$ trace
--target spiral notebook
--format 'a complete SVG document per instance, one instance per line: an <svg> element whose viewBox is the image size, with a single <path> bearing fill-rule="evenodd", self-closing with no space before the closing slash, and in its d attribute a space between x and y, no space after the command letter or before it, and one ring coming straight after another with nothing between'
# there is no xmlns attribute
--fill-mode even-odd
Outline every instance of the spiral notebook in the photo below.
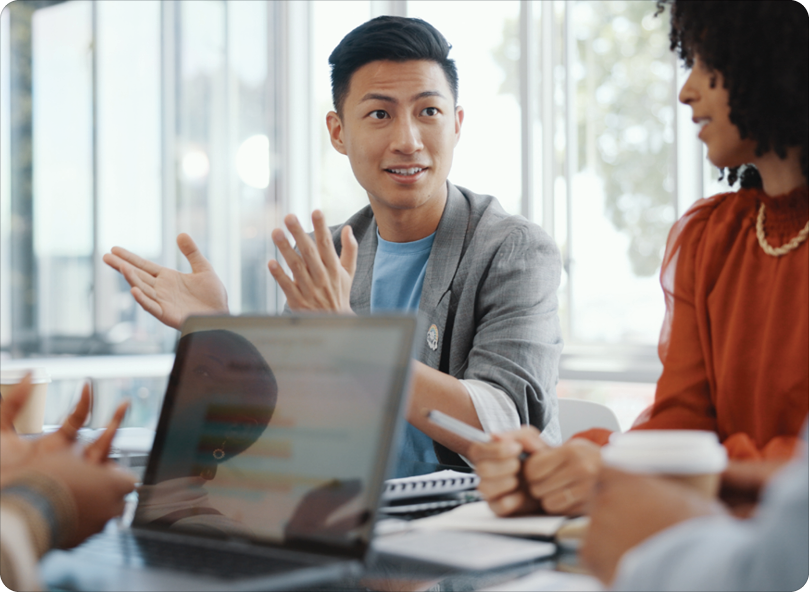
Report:
<svg viewBox="0 0 809 592"><path fill-rule="evenodd" d="M464 473L452 470L443 470L438 472L422 475L387 480L382 496L384 502L453 493L469 490L476 488L480 479L476 474Z"/></svg>
<svg viewBox="0 0 809 592"><path fill-rule="evenodd" d="M481 496L475 489L479 481L478 475L449 470L445 470L425 475L387 480L383 491L381 513L389 516L422 515L450 509L463 504L480 500Z"/></svg>

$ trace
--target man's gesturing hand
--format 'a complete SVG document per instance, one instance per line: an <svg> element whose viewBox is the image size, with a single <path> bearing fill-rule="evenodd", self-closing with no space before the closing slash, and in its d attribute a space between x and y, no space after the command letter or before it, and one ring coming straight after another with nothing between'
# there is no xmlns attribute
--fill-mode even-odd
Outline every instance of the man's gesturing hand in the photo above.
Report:
<svg viewBox="0 0 809 592"><path fill-rule="evenodd" d="M120 247L113 247L110 253L104 255L103 260L106 264L120 272L131 286L131 292L136 301L148 312L168 326L179 329L185 318L193 314L212 314L228 312L227 297L225 287L206 258L202 255L189 235L182 233L177 238L177 245L190 264L192 272L188 274L181 273L146 260Z"/></svg>
<svg viewBox="0 0 809 592"><path fill-rule="evenodd" d="M358 247L350 226L345 226L341 233L342 251L338 258L331 235L321 211L315 210L312 215L315 238L314 242L304 231L295 215L290 214L285 217L285 224L295 239L298 252L292 247L281 229L274 229L272 238L291 270L293 279L287 275L276 260L270 260L267 267L284 292L290 307L294 311L310 310L315 311L350 312L350 291L356 267Z"/></svg>

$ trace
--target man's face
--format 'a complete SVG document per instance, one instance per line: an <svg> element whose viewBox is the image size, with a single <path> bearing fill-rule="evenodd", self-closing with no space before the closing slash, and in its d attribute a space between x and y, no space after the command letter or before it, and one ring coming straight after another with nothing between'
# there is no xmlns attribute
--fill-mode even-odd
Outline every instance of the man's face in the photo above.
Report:
<svg viewBox="0 0 809 592"><path fill-rule="evenodd" d="M451 89L442 69L435 61L415 60L406 62L376 61L367 64L352 74L348 93L344 101L342 117L333 112L328 113L327 121L333 146L348 157L356 178L367 192L374 208L397 210L412 209L440 202L442 209L446 193L446 181L451 167L454 148L460 136L463 111L455 106Z"/></svg>

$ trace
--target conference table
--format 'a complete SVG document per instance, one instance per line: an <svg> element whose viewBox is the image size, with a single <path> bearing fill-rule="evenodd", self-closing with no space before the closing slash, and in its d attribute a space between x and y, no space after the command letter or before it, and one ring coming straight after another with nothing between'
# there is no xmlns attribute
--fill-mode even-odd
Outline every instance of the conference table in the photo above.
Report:
<svg viewBox="0 0 809 592"><path fill-rule="evenodd" d="M365 571L356 577L313 589L325 591L347 590L410 591L453 592L485 590L602 590L600 584L589 575L585 567L581 565L575 550L557 545L557 552L550 557L487 570L475 571L452 569L409 559L382 555L371 552L367 558ZM414 474L426 474L443 470L472 471L468 468L416 462L412 468Z"/></svg>
<svg viewBox="0 0 809 592"><path fill-rule="evenodd" d="M587 574L586 570L579 562L575 551L558 545L555 554L541 559L524 561L491 569L474 571L452 568L407 558L378 553L373 550L368 553L363 571L358 574L330 584L305 588L309 590L324 592L343 590L369 591L440 591L453 592L485 590L506 590L514 592L521 590L567 590L596 591L602 589L598 582ZM456 470L460 468L428 463L419 463L413 468L416 473L426 474L445 469ZM119 519L114 519L106 528L119 528L127 526ZM60 590L60 586L55 586L49 581L51 590ZM423 517L425 512L411 516L415 519ZM130 467L142 476L140 467ZM132 512L135 495L129 502Z"/></svg>

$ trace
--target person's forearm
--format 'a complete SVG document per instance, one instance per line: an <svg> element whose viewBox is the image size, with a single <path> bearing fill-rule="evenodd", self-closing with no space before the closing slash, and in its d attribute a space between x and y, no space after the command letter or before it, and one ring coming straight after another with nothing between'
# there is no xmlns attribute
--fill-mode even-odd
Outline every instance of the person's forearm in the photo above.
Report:
<svg viewBox="0 0 809 592"><path fill-rule="evenodd" d="M417 361L412 361L411 395L406 419L414 426L436 441L459 454L465 455L470 442L436 426L427 420L426 412L430 410L439 410L478 429L482 429L476 410L467 390L459 380Z"/></svg>

